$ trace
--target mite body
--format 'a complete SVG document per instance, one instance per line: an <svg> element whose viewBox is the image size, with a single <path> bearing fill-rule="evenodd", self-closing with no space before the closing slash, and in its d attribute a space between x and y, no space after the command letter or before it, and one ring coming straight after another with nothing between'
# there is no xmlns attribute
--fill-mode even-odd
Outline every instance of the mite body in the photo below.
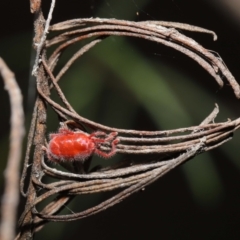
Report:
<svg viewBox="0 0 240 240"><path fill-rule="evenodd" d="M45 150L49 159L50 160L55 162L62 161L83 161L89 157L94 153L100 156L105 158L109 158L113 156L116 152L116 145L118 142L118 138L116 140L117 132L113 132L109 134L102 132L98 131L91 134L86 133L81 131L73 131L68 129L64 127L61 127L58 132L50 135L50 140L46 149L44 146L44 150ZM100 149L101 145L108 146L110 145L111 149L106 152Z"/></svg>

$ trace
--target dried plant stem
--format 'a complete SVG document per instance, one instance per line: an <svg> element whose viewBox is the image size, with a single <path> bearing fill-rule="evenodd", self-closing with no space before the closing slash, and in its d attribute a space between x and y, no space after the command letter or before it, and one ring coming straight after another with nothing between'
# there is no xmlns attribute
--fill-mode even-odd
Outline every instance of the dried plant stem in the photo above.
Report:
<svg viewBox="0 0 240 240"><path fill-rule="evenodd" d="M140 37L144 39L161 43L185 54L197 62L214 77L220 86L224 86L220 76L220 72L226 77L233 89L237 98L240 98L240 88L238 83L229 71L224 65L222 60L216 57L208 50L204 48L194 40L178 32L174 27L187 30L213 34L215 41L216 35L212 31L189 25L185 24L166 22L161 26L161 22L156 21L136 22L132 22L123 20L91 18L93 19L75 19L56 24L50 27L51 31L67 30L78 27L80 29L62 33L46 43L47 47L63 41L67 41L58 47L50 58L52 60L59 55L62 50L73 43L87 38L91 38L94 36L107 36L107 35ZM163 27L167 26L172 28Z"/></svg>
<svg viewBox="0 0 240 240"><path fill-rule="evenodd" d="M34 159L32 167L31 176L40 179L42 178L41 171L41 167L42 147L45 141L46 127L46 106L42 99L38 97L37 101L34 116L36 116L36 125L33 119L32 126L32 131L34 131L34 136L30 133L29 138L27 153L25 160L25 164L21 181L21 189L22 193L26 196L23 189L23 184L25 177L28 164L29 155L32 139L34 137L34 143L35 147L34 152ZM47 20L44 19L40 6L38 6L38 10L36 13L34 45L35 43L37 53L35 63L33 67L33 75L35 75L37 80L37 84L41 84L43 91L46 96L49 94L49 88L47 83L47 79L43 68L41 64L40 55L44 56L46 53L44 47L47 33L49 29L49 25L52 18L52 15L55 4L55 0L52 0L50 9ZM35 217L30 211L25 216L21 223L20 227L20 231L16 239L24 240L33 238L34 230L32 225ZM31 180L27 192L28 193L27 197L26 206L34 202L37 195L36 189Z"/></svg>
<svg viewBox="0 0 240 240"><path fill-rule="evenodd" d="M20 89L15 79L14 74L10 70L5 63L1 57L0 60L0 73L4 81L5 89L9 92L11 111L11 125L10 142L9 155L4 175L5 177L5 187L1 203L1 213L0 236L0 240L11 240L14 238L15 234L17 209L19 200L19 169L22 151L22 143L25 132L24 125L24 115L22 103L22 97Z"/></svg>
<svg viewBox="0 0 240 240"><path fill-rule="evenodd" d="M25 160L21 183L21 192L27 199L25 209L19 221L21 229L17 239L32 239L34 233L42 228L47 221L70 221L83 218L97 213L118 203L135 192L140 190L173 169L196 155L217 147L231 139L233 134L240 126L240 118L232 121L213 123L219 111L218 106L206 117L199 126L192 126L177 129L160 131L141 131L130 129L123 129L107 126L90 120L78 114L68 101L58 83L73 64L85 53L109 36L135 37L162 44L186 55L196 62L214 78L220 87L222 87L224 78L229 82L237 98L240 98L240 86L224 64L221 58L217 57L194 40L177 31L179 29L211 34L216 41L217 37L213 31L186 24L156 21L134 22L122 20L93 18L89 19L74 19L49 26L56 0L51 1L51 7L46 22L43 16L39 1L31 0L31 10L36 13L34 44L37 52L33 73L37 79L36 84L38 95L34 110L33 119L29 135ZM67 127L77 128L89 132L99 130L108 133L117 132L118 143L116 147L116 153L123 154L152 155L140 161L139 159L123 162L89 173L81 173L77 171L67 172L58 170L56 165L48 166L44 160L43 148L45 144L47 109L47 105L52 108ZM109 191L120 190L119 193L97 205L78 213L73 213L66 215L57 215L63 207L77 195L89 194ZM79 50L72 54L56 74L55 69L64 50L76 43L82 44ZM24 183L28 168L30 149L35 146L29 186L26 194L24 190ZM42 209L38 211L38 204L53 195L57 197ZM52 89L56 90L60 100L60 104L52 99L50 93ZM84 167L86 162L77 161L64 163L73 166L78 164ZM45 183L43 175L56 179L53 183ZM109 151L110 145L104 144L98 147L104 151ZM54 38L47 39L48 31L55 31ZM48 57L47 52L48 47L54 48L52 54ZM37 191L38 188L43 190Z"/></svg>
<svg viewBox="0 0 240 240"><path fill-rule="evenodd" d="M44 28L43 33L41 33L41 38L39 42L35 42L36 47L37 45L36 57L35 62L33 68L32 75L37 76L37 73L39 62L41 51L42 53L43 46L45 43L46 38L49 31L49 28L52 17L53 12L55 5L55 0L52 0L51 3L50 9L48 15L48 17L45 23L45 27ZM39 7L38 5L38 11L40 8L40 6ZM41 11L40 14L42 14ZM40 4L42 3L38 4L40 5ZM39 18L38 20L40 20ZM35 10L34 11L35 13Z"/></svg>
<svg viewBox="0 0 240 240"><path fill-rule="evenodd" d="M145 21L141 23L145 23L143 24L147 23L152 24L162 27L162 26L167 27L178 29L189 31L203 33L211 34L213 36L213 40L215 41L217 40L217 36L216 33L210 30L196 26L191 25L182 23L175 22L157 21Z"/></svg>
<svg viewBox="0 0 240 240"><path fill-rule="evenodd" d="M102 211L107 208L113 206L129 196L133 193L142 189L146 186L155 181L160 177L162 176L183 162L196 154L204 145L204 138L200 143L194 146L188 151L177 158L168 166L166 166L163 168L158 168L154 170L142 180L141 180L135 184L128 188L117 194L113 197L92 208L76 214L75 213L73 214L61 216L54 216L46 215L39 213L34 207L34 213L43 219L47 219L53 221L70 221L79 219L87 217Z"/></svg>
<svg viewBox="0 0 240 240"><path fill-rule="evenodd" d="M29 164L30 152L33 142L34 133L36 125L37 113L38 106L39 100L38 98L35 103L34 110L32 116L31 124L30 127L28 135L27 145L27 149L26 150L24 162L23 169L20 181L20 190L21 194L25 197L27 196L27 193L24 192L24 183L27 173L27 171L30 165Z"/></svg>

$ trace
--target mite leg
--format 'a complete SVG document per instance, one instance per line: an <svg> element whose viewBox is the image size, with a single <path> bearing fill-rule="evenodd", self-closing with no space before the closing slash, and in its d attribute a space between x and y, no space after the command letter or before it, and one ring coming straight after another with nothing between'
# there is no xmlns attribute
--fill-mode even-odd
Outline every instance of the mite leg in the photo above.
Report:
<svg viewBox="0 0 240 240"><path fill-rule="evenodd" d="M56 162L56 159L52 157L48 149L49 148L47 148L44 146L42 146L42 150L44 151L47 156L47 158L51 161Z"/></svg>
<svg viewBox="0 0 240 240"><path fill-rule="evenodd" d="M111 143L109 142L113 141L114 137L115 139L118 134L117 132L113 132L107 135L106 133L102 132L96 132L94 133L93 133L89 136L92 136L93 141L96 143ZM95 136L103 136L106 138L99 138Z"/></svg>
<svg viewBox="0 0 240 240"><path fill-rule="evenodd" d="M111 150L109 152L105 152L101 150L96 148L94 152L95 153L101 157L105 158L109 158L116 154L116 146L119 141L118 139L114 139L116 140L112 141L111 146Z"/></svg>

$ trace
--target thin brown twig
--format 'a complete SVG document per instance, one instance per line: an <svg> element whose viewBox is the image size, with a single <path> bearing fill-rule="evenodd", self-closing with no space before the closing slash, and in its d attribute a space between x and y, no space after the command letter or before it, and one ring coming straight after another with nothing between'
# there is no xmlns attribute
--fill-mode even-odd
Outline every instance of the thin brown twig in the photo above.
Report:
<svg viewBox="0 0 240 240"><path fill-rule="evenodd" d="M45 207L42 211L42 213L49 215L57 214L60 211L72 200L74 196L71 196L62 194L62 195L57 197ZM41 230L48 221L43 219L39 218L36 216L34 219L33 226L34 232L37 232Z"/></svg>
<svg viewBox="0 0 240 240"><path fill-rule="evenodd" d="M32 75L37 76L38 67L40 58L40 55L42 51L43 47L45 43L46 38L49 31L49 28L52 17L53 12L55 5L55 0L52 0L51 3L51 4L47 19L45 23L44 31L43 32L41 38L39 42L35 42L36 47L37 46L35 62L33 68ZM40 9L41 1L36 9L38 10Z"/></svg>
<svg viewBox="0 0 240 240"><path fill-rule="evenodd" d="M164 28L164 31L159 32L159 26L154 28L153 25L146 25L144 29L139 29L139 26L131 26L134 25L131 21L127 26L119 26L107 25L90 27L86 29L70 32L67 33L74 36L78 33L86 32L86 34L79 37L69 40L66 34L64 36L68 41L59 46L54 52L50 58L51 61L56 58L63 49L74 43L87 38L91 38L94 36L112 36L110 35L119 36L124 36L137 37L152 41L158 42L162 44L173 48L185 54L193 59L214 77L218 84L222 87L223 83L217 71L203 58L207 56L202 57L202 47L195 42L190 45L191 39L184 36L175 30L171 29ZM56 37L47 44L47 46L51 46L53 42L55 45L58 41L54 39L65 40L61 35L58 37ZM177 42L170 41L164 38L171 38L173 35ZM218 61L214 61L217 66L222 64L218 58ZM210 63L214 55L212 54L208 56ZM190 49L185 48L189 45ZM194 49L198 54L191 50ZM181 46L184 42L185 46ZM99 30L106 30L100 32ZM180 44L176 43L180 41ZM177 39L181 37L181 39ZM118 31L121 30L121 32ZM228 72L225 73L228 74Z"/></svg>
<svg viewBox="0 0 240 240"><path fill-rule="evenodd" d="M47 96L43 93L39 84L37 84L37 89L39 94L54 108L72 118L82 123L84 123L97 129L99 129L112 132L115 131L120 133L127 134L144 136L156 136L160 135L170 134L171 131L141 131L124 129L114 128L103 125L90 120L83 117L79 115L64 108ZM181 132L192 129L196 129L196 127L189 127L191 128L186 128L178 130L174 130L171 132ZM57 84L56 81L55 84ZM203 128L203 127L204 126L200 127Z"/></svg>
<svg viewBox="0 0 240 240"><path fill-rule="evenodd" d="M17 210L19 199L19 172L22 149L22 143L25 132L24 125L24 113L22 103L22 98L21 91L16 81L14 74L8 67L5 63L1 57L0 59L0 73L3 79L5 87L9 94L11 110L11 122L10 143L9 154L7 164L4 175L5 177L5 187L1 203L1 213L2 217L0 227L0 239L5 240L12 240L15 235L16 220Z"/></svg>
<svg viewBox="0 0 240 240"><path fill-rule="evenodd" d="M33 111L31 123L28 135L27 146L25 156L22 173L21 175L20 184L20 190L21 194L25 197L27 196L27 191L25 194L24 189L24 183L27 173L27 171L30 166L29 162L30 160L30 153L33 142L34 133L36 125L37 113L37 111L39 100L38 98L35 103L34 109Z"/></svg>
<svg viewBox="0 0 240 240"><path fill-rule="evenodd" d="M217 36L215 32L207 29L196 26L191 25L183 23L176 22L160 21L144 21L141 23L145 23L154 24L158 26L163 27L161 26L168 27L178 29L189 31L203 33L211 34L213 36L213 40L215 41L217 40Z"/></svg>
<svg viewBox="0 0 240 240"><path fill-rule="evenodd" d="M57 82L50 69L49 69L47 64L44 58L42 58L42 63L45 69L50 77L50 79L51 79L54 86L58 94L62 101L65 105L68 110L72 112L76 113L74 109L71 106L65 97L59 86L56 82Z"/></svg>
<svg viewBox="0 0 240 240"><path fill-rule="evenodd" d="M73 63L75 60L81 56L91 48L102 41L102 39L96 39L94 40L88 44L83 47L73 55L73 56L65 65L60 71L56 77L56 82L59 81L59 80L63 75L69 68Z"/></svg>
<svg viewBox="0 0 240 240"><path fill-rule="evenodd" d="M46 119L47 118L45 101L44 103L41 97L40 99L39 97L36 112L37 119L36 120L36 130L34 133L34 143L35 147L34 152L34 159L31 171L31 175L29 184L27 194L26 206L32 203L35 199L37 194L37 190L31 181L31 177L34 176L40 179L42 178L41 170L41 166L42 146L44 145L46 129ZM37 51L36 58L32 73L36 76L37 83L42 85L43 93L48 96L49 92L49 89L46 76L42 66L40 56L43 55L43 57L46 53L44 46L49 27L50 22L52 17L52 13L55 5L55 0L52 0L50 10L48 16L47 21L45 21L40 5L38 11L36 14L36 19L34 23L35 27L34 45ZM20 230L18 235L17 235L16 239L22 240L29 239L29 240L33 238L34 230L32 227L34 217L30 211L25 216L20 226ZM24 194L23 187L23 181L22 184L22 191ZM24 181L25 176L21 179Z"/></svg>

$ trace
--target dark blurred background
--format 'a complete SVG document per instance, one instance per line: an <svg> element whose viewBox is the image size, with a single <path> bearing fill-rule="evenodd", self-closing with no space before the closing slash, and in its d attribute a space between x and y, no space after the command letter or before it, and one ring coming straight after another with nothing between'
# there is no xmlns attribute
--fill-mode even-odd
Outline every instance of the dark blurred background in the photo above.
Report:
<svg viewBox="0 0 240 240"><path fill-rule="evenodd" d="M82 57L67 73L62 80L61 86L70 102L79 114L106 125L122 128L149 130L169 129L199 124L213 109L215 103L219 103L220 111L217 121L225 121L229 118L234 119L240 116L239 100L236 99L230 86L226 83L223 89L220 89L213 79L193 61L179 53L158 44L137 39L110 37ZM64 223L49 223L43 230L36 234L37 239L125 239L240 239L239 220L240 183L239 134L235 134L233 140L215 150L199 156L168 174L141 192L135 194L116 206L94 216L76 222ZM57 1L52 23L75 18L92 17L113 18L140 21L145 20L160 20L187 23L215 31L219 39L214 43L211 36L206 34L183 32L193 38L206 48L218 53L237 80L240 79L239 65L240 59L240 1L228 0L163 0L159 1L155 0L71 0L67 1ZM31 66L34 55L31 46L33 31L33 15L30 14L28 1L0 1L0 55L14 72L23 93L27 129L31 115L34 92L32 87L34 80L30 78ZM8 96L0 80L0 100L1 104L0 131L0 170L4 170L8 153L9 125L10 112ZM75 209L92 206L104 200L109 194L79 198L64 210L68 214ZM50 109L48 120L48 132L56 131L58 127L58 119ZM45 18L48 12L50 1L42 0ZM95 158L93 164L99 164L111 162ZM116 160L131 158L128 156L116 156ZM0 184L3 192L3 175L1 175ZM23 210L24 202L22 200L19 213Z"/></svg>

